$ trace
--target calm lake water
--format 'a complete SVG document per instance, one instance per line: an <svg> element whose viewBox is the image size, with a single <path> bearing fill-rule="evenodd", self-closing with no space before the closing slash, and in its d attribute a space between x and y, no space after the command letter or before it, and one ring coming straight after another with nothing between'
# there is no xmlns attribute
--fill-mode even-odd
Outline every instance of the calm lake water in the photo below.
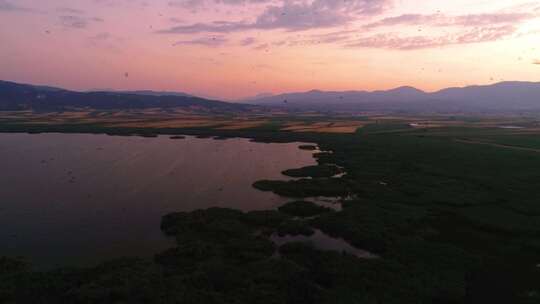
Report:
<svg viewBox="0 0 540 304"><path fill-rule="evenodd" d="M159 228L161 216L174 211L186 211L217 206L249 210L272 209L288 200L271 193L258 191L251 186L253 182L262 179L288 179L280 173L286 169L316 164L312 151L299 150L300 143L280 144L255 143L245 139L212 140L190 137L174 140L164 136L152 138L78 134L0 134L0 224L0 255L27 257L37 268L48 268L56 266L91 264L105 259L123 256L149 256L171 246L172 241L164 237Z"/></svg>

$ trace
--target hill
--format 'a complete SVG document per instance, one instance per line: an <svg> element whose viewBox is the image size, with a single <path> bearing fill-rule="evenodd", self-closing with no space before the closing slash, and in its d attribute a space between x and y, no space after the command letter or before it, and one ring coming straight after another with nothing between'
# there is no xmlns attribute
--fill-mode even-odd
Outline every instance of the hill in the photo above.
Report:
<svg viewBox="0 0 540 304"><path fill-rule="evenodd" d="M371 92L365 91L323 91L313 90L308 92L284 94L249 101L254 104L285 107L290 109L305 110L336 111L388 111L411 112L499 112L540 111L540 83L530 82L502 82L493 85L481 86L472 86L460 88L449 88L431 93L425 92L412 87L402 87L385 91L375 91Z"/></svg>
<svg viewBox="0 0 540 304"><path fill-rule="evenodd" d="M143 95L152 96L172 96L191 97L197 97L183 92L162 91L142 90L136 90L134 91L109 91L109 92L125 94Z"/></svg>
<svg viewBox="0 0 540 304"><path fill-rule="evenodd" d="M206 111L220 111L224 112L235 111L248 111L258 107L245 104L237 104L205 99L176 93L176 95L170 95L165 92L152 92L148 91L134 92L78 92L66 90L58 88L22 84L4 81L0 81L0 110L26 110L53 111L64 110L70 108L88 108L101 110L124 109L169 108L185 108L196 109Z"/></svg>

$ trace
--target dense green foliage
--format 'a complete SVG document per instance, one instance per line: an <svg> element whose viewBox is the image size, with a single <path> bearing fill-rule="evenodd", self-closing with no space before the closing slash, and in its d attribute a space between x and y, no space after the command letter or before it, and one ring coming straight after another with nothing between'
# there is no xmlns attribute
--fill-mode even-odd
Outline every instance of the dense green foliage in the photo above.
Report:
<svg viewBox="0 0 540 304"><path fill-rule="evenodd" d="M326 165L308 166L297 169L289 169L282 172L284 175L292 177L310 177L317 178L328 177L332 177L339 174L345 172L342 168L329 164L324 164Z"/></svg>
<svg viewBox="0 0 540 304"><path fill-rule="evenodd" d="M312 151L317 150L317 146L311 145L301 145L300 144L299 149L305 150L309 150Z"/></svg>
<svg viewBox="0 0 540 304"><path fill-rule="evenodd" d="M186 137L181 135L177 135L175 136L171 136L170 139L185 139Z"/></svg>

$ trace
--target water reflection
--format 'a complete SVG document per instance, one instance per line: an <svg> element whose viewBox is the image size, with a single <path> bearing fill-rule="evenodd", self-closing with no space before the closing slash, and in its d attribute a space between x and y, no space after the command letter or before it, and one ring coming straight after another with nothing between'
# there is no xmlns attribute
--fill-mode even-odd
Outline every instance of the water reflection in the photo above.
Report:
<svg viewBox="0 0 540 304"><path fill-rule="evenodd" d="M311 152L298 149L299 143L283 144L262 144L243 139L213 140L190 137L175 140L165 136L152 138L73 134L0 134L0 222L3 226L0 230L0 255L24 255L40 266L65 265L96 262L111 257L154 254L169 246L169 241L163 237L159 229L161 216L172 211L186 211L217 206L249 210L273 209L288 200L271 193L259 191L251 187L253 182L262 179L288 179L281 174L282 170L316 164Z"/></svg>
<svg viewBox="0 0 540 304"><path fill-rule="evenodd" d="M377 258L377 256L367 251L360 249L354 247L348 243L344 240L339 238L334 238L317 229L314 229L315 233L310 236L305 236L301 235L295 236L290 235L282 236L275 234L271 236L271 240L278 246L284 245L284 244L292 242L308 242L312 244L316 249L329 251L333 251L344 252L355 256L359 258Z"/></svg>
<svg viewBox="0 0 540 304"><path fill-rule="evenodd" d="M329 208L335 211L341 211L342 209L342 203L341 205L342 198L340 197L326 197L321 196L317 197L308 197L303 200L308 201L320 206L324 207Z"/></svg>

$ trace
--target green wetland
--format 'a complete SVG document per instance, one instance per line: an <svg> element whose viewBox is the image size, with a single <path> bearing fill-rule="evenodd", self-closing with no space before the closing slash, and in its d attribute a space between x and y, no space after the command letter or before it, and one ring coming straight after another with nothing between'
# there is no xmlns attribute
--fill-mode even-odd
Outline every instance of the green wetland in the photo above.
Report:
<svg viewBox="0 0 540 304"><path fill-rule="evenodd" d="M290 198L297 203L263 210L243 211L226 207L165 213L159 228L175 242L154 256L110 260L91 267L58 269L42 272L32 271L24 261L8 258L0 259L0 300L9 303L374 303L540 303L540 153L535 150L538 140L534 134L516 136L505 129L455 128L415 129L402 124L378 124L364 127L354 134L322 134L282 132L269 127L240 131L198 129L155 129L151 130L107 128L95 125L61 126L36 126L2 125L1 131L106 133L119 135L142 134L146 135L175 134L251 138L259 142L315 142L322 152L315 155L319 165L341 167L347 174L335 179L326 167L316 169L311 163L303 170L295 170L289 180L270 178L253 183L256 189ZM351 251L304 241L321 235L345 241L350 247L367 253L364 257ZM304 202L319 197L342 197L340 209L319 208ZM281 238L288 238L287 242L276 242Z"/></svg>

